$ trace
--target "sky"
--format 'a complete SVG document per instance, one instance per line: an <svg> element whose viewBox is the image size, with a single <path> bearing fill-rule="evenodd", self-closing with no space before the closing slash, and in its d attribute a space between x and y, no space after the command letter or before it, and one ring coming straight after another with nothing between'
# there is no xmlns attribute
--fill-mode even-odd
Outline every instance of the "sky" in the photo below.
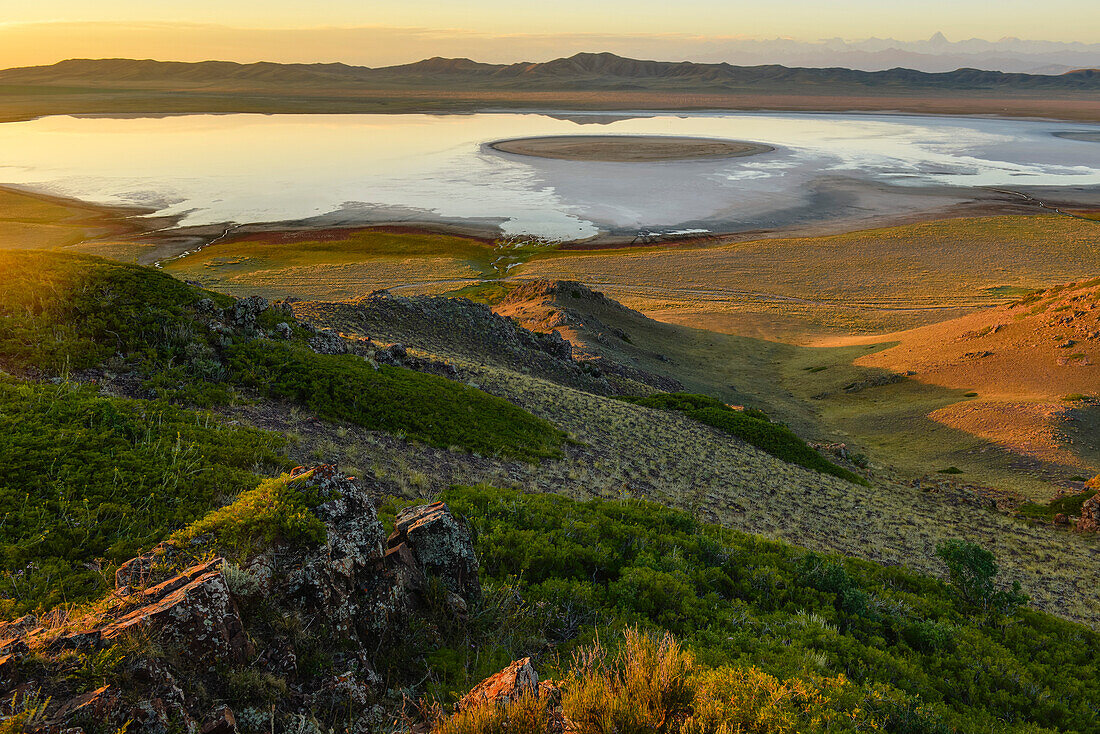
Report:
<svg viewBox="0 0 1100 734"><path fill-rule="evenodd" d="M469 56L488 61L538 60L581 50L655 48L665 58L691 58L693 51L716 39L787 38L808 41L829 38L893 37L902 40L925 39L940 30L953 40L976 37L994 40L1003 37L1100 43L1100 15L1093 0L919 0L616 0L317 0L35 0L0 0L0 66L40 64L73 57L137 57L192 61L213 58L241 61L336 61L372 65L410 61L432 55Z"/></svg>

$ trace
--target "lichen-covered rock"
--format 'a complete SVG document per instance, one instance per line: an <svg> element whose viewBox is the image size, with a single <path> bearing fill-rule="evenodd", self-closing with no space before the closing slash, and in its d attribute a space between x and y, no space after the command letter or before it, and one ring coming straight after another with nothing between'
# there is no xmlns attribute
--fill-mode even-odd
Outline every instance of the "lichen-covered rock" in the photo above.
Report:
<svg viewBox="0 0 1100 734"><path fill-rule="evenodd" d="M362 626L377 627L386 623L386 614L378 615L382 610L375 608L377 596L390 598L389 580L380 572L384 531L376 515L373 503L357 482L337 473L335 467L324 465L312 469L309 479L323 493L334 498L316 508L317 515L324 521L326 528L325 546L304 559L299 569L292 573L286 584L286 593L307 611L323 611L327 622L340 634L354 634Z"/></svg>
<svg viewBox="0 0 1100 734"><path fill-rule="evenodd" d="M478 576L479 563L467 530L442 501L430 504L405 508L396 516L394 533L387 539L388 556L393 564L400 560L406 566L410 558L424 574L439 578L453 594L466 601L479 599L481 592Z"/></svg>
<svg viewBox="0 0 1100 734"><path fill-rule="evenodd" d="M102 642L110 642L136 628L153 629L168 643L182 646L191 660L197 663L212 665L222 660L242 662L253 653L238 610L221 570L221 558L187 570L179 576L143 593L140 606L115 620L99 631Z"/></svg>
<svg viewBox="0 0 1100 734"><path fill-rule="evenodd" d="M466 529L440 504L402 512L400 564L387 563L385 533L367 487L327 465L291 472L303 492L322 501L313 511L326 527L323 544L281 541L227 565L220 557L177 571L197 546L162 546L125 564L115 579L120 588L85 616L55 627L43 627L32 617L0 625L0 701L18 691L39 690L54 701L48 713L51 733L86 724L112 731L128 723L130 733L236 734L238 717L243 731L253 730L256 718L247 698L237 701L242 686L269 685L282 692L273 709L262 711L262 731L317 711L345 711L354 720L385 687L374 667L381 645L399 642L417 626L414 615L421 613L429 576L446 582L452 611L458 616L478 593L477 562ZM52 671L26 661L88 659L109 652L109 659L125 649L125 660L111 674L107 687L85 694L62 667ZM364 714L348 726L353 731L376 731L378 722ZM209 709L213 701L244 706L238 711ZM217 536L208 535L200 548L217 551ZM325 647L325 664L318 668L316 645ZM140 644L152 643L146 655Z"/></svg>
<svg viewBox="0 0 1100 734"><path fill-rule="evenodd" d="M238 730L235 717L229 706L220 706L215 711L211 718L205 723L200 731L200 734L237 734Z"/></svg>
<svg viewBox="0 0 1100 734"><path fill-rule="evenodd" d="M177 553L177 549L171 543L163 542L156 546L150 551L127 561L118 568L115 575L115 582L116 592L124 596L136 589L141 589L148 585L154 571L158 567L164 567L171 563Z"/></svg>
<svg viewBox="0 0 1100 734"><path fill-rule="evenodd" d="M232 306L225 311L225 317L238 327L250 327L255 325L257 317L270 307L267 300L257 295L249 297L237 300Z"/></svg>
<svg viewBox="0 0 1100 734"><path fill-rule="evenodd" d="M275 334L279 339L289 340L293 335L293 331L290 325L285 322L280 322L275 327Z"/></svg>
<svg viewBox="0 0 1100 734"><path fill-rule="evenodd" d="M310 338L309 343L310 348L316 353L326 355L335 355L346 354L349 350L347 341L333 332L326 330L319 330L315 335Z"/></svg>
<svg viewBox="0 0 1100 734"><path fill-rule="evenodd" d="M524 697L533 696L544 706L547 716L545 734L558 734L575 729L565 717L561 707L562 697L560 689L550 681L540 681L529 657L523 658L513 662L503 670L485 679L464 696L455 706L456 714L483 706L506 706L511 702Z"/></svg>
<svg viewBox="0 0 1100 734"><path fill-rule="evenodd" d="M476 686L462 698L456 706L456 712L490 703L502 705L527 695L539 696L539 679L529 657L512 662L508 667L484 680Z"/></svg>

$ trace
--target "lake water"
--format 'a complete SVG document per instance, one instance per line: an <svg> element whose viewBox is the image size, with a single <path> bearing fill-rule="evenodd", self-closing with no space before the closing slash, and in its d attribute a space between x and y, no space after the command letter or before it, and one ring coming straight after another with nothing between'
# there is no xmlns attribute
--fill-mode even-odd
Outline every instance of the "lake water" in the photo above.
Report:
<svg viewBox="0 0 1100 734"><path fill-rule="evenodd" d="M880 208L885 194L942 187L1032 188L1038 186L1100 187L1100 144L1056 135L1100 130L1098 125L1018 120L853 114L717 113L546 114L510 112L452 115L193 115L155 118L53 117L0 125L0 182L105 204L139 205L179 217L182 225L310 220L334 223L385 221L451 221L498 225L505 233L529 233L569 240L606 232L620 233L771 226L812 218L822 206L837 214L863 206L857 197L830 195L839 180L875 184ZM774 152L743 158L651 163L607 163L564 161L511 155L488 149L484 144L504 138L555 134L630 134L698 136L757 141L776 147Z"/></svg>

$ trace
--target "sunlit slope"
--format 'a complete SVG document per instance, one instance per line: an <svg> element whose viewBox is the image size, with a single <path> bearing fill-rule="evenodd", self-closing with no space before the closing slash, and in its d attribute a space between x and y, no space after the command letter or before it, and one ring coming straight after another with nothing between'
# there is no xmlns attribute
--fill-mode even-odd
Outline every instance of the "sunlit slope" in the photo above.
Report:
<svg viewBox="0 0 1100 734"><path fill-rule="evenodd" d="M1007 303L1028 290L1090 276L1100 269L1100 227L1095 222L1058 215L1035 215L948 219L830 236L767 239L710 247L617 249L547 254L514 271L517 277L582 281L627 305L660 320L733 333L807 343L825 335L890 332L954 318L980 307Z"/></svg>
<svg viewBox="0 0 1100 734"><path fill-rule="evenodd" d="M928 417L940 424L978 436L1031 460L1071 467L1083 475L1100 470L1100 280L1091 280L1040 291L1014 304L901 334L897 346L858 359L856 365L912 373L911 381L963 392L965 399L931 412Z"/></svg>
<svg viewBox="0 0 1100 734"><path fill-rule="evenodd" d="M292 233L262 233L224 240L166 264L167 272L223 292L245 295L256 293L274 298L291 296L303 299L350 299L384 288L407 287L422 293L449 289L491 274L492 244L472 237L392 228L369 228Z"/></svg>

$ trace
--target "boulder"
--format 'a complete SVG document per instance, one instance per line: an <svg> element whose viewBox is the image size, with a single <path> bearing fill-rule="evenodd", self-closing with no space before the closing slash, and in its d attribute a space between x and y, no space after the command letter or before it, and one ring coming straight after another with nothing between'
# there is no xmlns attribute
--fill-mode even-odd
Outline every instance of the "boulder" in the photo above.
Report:
<svg viewBox="0 0 1100 734"><path fill-rule="evenodd" d="M426 575L439 578L450 592L466 602L480 599L481 591L478 576L479 564L468 531L443 502L404 508L396 517L394 531L387 541L387 561L393 566L412 566Z"/></svg>
<svg viewBox="0 0 1100 734"><path fill-rule="evenodd" d="M397 603L392 594L392 579L380 571L383 554L384 531L376 515L373 502L358 482L338 473L335 466L323 465L311 469L297 468L292 473L324 496L332 497L316 508L316 513L326 526L326 544L303 559L287 580L284 589L297 608L308 613L321 613L338 633L354 636L359 630L382 629L396 610Z"/></svg>
<svg viewBox="0 0 1100 734"><path fill-rule="evenodd" d="M112 714L119 704L119 691L108 684L98 689L75 697L63 703L48 716L60 724L77 720L106 720Z"/></svg>
<svg viewBox="0 0 1100 734"><path fill-rule="evenodd" d="M463 697L456 706L456 711L461 711L490 703L498 705L505 705L511 701L529 695L539 697L540 692L538 675L531 663L530 658L526 657L512 662L508 667L482 681Z"/></svg>
<svg viewBox="0 0 1100 734"><path fill-rule="evenodd" d="M250 327L255 325L258 316L270 306L267 300L257 295L237 300L225 313L227 319L231 321L236 327Z"/></svg>
<svg viewBox="0 0 1100 734"><path fill-rule="evenodd" d="M127 561L118 568L115 575L115 586L118 593L123 596L130 594L133 590L143 588L147 586L156 567L165 566L171 562L177 553L176 549L171 543L163 542L156 546L150 551Z"/></svg>
<svg viewBox="0 0 1100 734"><path fill-rule="evenodd" d="M291 339L293 332L291 326L285 322L280 322L275 327L275 334L278 338L286 340Z"/></svg>
<svg viewBox="0 0 1100 734"><path fill-rule="evenodd" d="M237 734L238 732L235 717L231 709L227 706L221 706L216 710L211 718L205 723L200 731L200 734Z"/></svg>
<svg viewBox="0 0 1100 734"><path fill-rule="evenodd" d="M502 671L484 680L462 698L455 707L455 712L459 713L487 705L505 707L511 702L532 695L546 709L546 728L531 734L561 734L576 729L563 714L561 690L550 681L540 681L528 657L513 662Z"/></svg>
<svg viewBox="0 0 1100 734"><path fill-rule="evenodd" d="M1081 509L1081 514L1077 524L1077 529L1084 532L1096 532L1100 531L1100 492L1085 501Z"/></svg>

